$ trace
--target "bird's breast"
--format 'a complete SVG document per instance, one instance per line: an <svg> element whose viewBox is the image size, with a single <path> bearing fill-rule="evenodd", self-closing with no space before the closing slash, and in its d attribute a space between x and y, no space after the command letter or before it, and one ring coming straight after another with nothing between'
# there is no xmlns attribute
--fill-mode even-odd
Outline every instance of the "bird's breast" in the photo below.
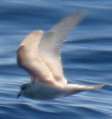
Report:
<svg viewBox="0 0 112 119"><path fill-rule="evenodd" d="M48 86L48 85L40 83L33 85L32 88L32 94L29 95L33 96L30 98L43 99L50 99L58 97L63 95L65 93L63 91L57 88Z"/></svg>

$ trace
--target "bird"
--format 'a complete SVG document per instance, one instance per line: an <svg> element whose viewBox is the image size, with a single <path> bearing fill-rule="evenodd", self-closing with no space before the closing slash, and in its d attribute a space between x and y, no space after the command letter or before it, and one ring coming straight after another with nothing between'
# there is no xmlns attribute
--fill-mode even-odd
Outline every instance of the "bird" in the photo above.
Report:
<svg viewBox="0 0 112 119"><path fill-rule="evenodd" d="M24 96L24 97L33 99L38 100L42 100L53 99L61 97L63 97L79 93L80 92L87 91L91 91L103 88L105 84L98 84L90 85L80 84L70 83L65 76L64 71L63 65L61 57L61 49L67 37L80 22L81 22L85 15L82 11L78 11L76 12L71 14L63 18L51 28L48 31L40 30L33 31L26 36L22 41L19 46L17 50L17 64L26 71L29 74L31 81L22 85L18 94L17 97Z"/></svg>

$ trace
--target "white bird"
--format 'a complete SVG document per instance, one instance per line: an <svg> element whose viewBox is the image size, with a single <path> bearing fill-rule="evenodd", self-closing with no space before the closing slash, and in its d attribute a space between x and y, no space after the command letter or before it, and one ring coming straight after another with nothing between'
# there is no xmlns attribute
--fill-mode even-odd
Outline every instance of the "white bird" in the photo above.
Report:
<svg viewBox="0 0 112 119"><path fill-rule="evenodd" d="M17 51L17 59L19 66L26 70L29 74L31 77L31 82L24 84L21 86L21 90L18 94L18 98L21 95L34 99L51 99L56 98L62 96L66 96L80 92L94 90L102 88L104 86L103 84L91 85L84 85L74 84L68 83L64 75L64 73L60 55L60 49L65 39L68 35L73 29L82 19L85 15L81 12L76 12L78 13L73 14L70 16L66 17L63 19L47 32L41 31L35 31L29 34L22 42L19 47Z"/></svg>

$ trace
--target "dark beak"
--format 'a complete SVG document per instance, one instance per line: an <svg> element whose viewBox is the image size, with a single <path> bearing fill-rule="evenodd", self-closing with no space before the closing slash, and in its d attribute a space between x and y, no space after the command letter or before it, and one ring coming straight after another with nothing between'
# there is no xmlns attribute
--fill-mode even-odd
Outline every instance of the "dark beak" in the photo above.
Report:
<svg viewBox="0 0 112 119"><path fill-rule="evenodd" d="M18 98L21 96L21 92L20 91L17 95L17 99Z"/></svg>

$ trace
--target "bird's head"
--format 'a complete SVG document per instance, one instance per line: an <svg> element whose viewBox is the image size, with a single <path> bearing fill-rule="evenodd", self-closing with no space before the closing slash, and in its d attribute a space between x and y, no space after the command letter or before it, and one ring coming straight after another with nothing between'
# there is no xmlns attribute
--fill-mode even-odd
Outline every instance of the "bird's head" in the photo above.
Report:
<svg viewBox="0 0 112 119"><path fill-rule="evenodd" d="M20 88L20 91L17 95L18 99L21 95L23 95L27 94L28 91L30 86L29 86L28 82L27 84L23 84Z"/></svg>

